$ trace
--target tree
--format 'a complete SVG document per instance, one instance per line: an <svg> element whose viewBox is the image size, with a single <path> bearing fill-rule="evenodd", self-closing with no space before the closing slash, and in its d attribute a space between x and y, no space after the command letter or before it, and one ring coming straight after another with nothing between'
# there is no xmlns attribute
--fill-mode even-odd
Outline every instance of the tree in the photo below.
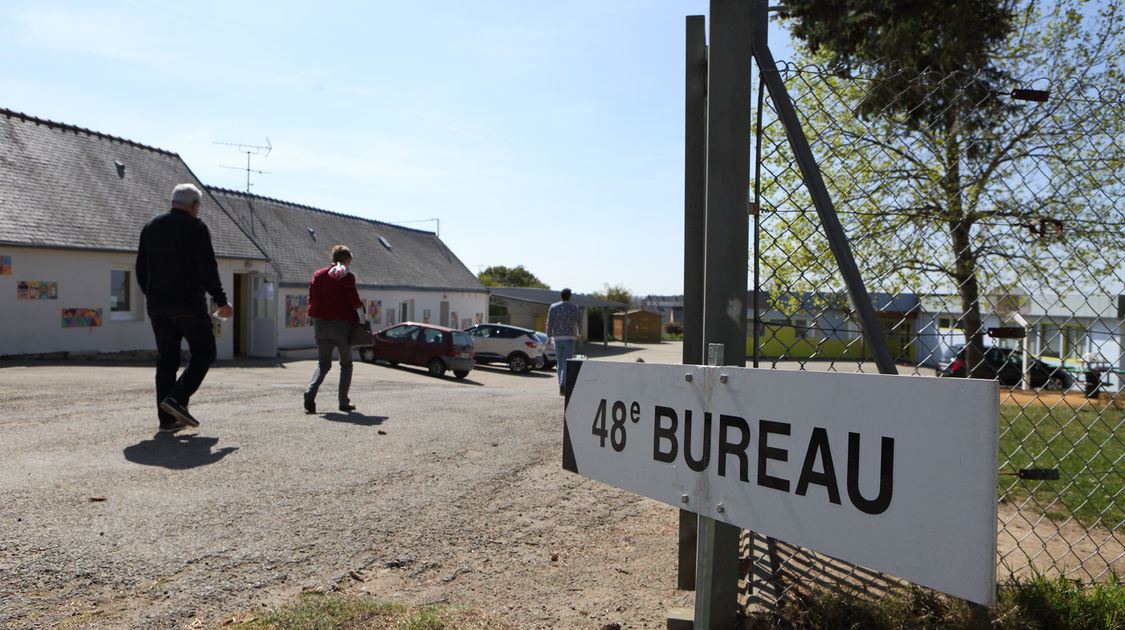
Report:
<svg viewBox="0 0 1125 630"><path fill-rule="evenodd" d="M521 264L513 268L502 266L490 266L478 274L478 279L486 286L493 286L527 288L539 288L546 289L550 288L529 271L525 269Z"/></svg>
<svg viewBox="0 0 1125 630"><path fill-rule="evenodd" d="M991 297L1013 292L1064 291L1080 283L1095 287L1120 270L1122 249L1117 238L1122 214L1114 205L1125 191L1120 174L1125 152L1118 139L1125 126L1125 105L1115 87L1120 86L1123 55L1122 11L1115 3L1066 0L1051 4L1028 0L1010 5L1010 28L993 28L977 15L970 24L937 31L941 36L918 47L899 35L878 43L884 32L928 34L927 20L940 20L940 13L916 11L892 26L879 26L895 15L860 16L833 14L819 24L820 14L808 13L797 25L812 46L800 61L837 67L796 74L800 82L791 88L831 194L858 259L868 278L885 288L913 288L930 283L958 295L969 366L980 365L983 347L981 311ZM790 194L779 206L797 205L802 211L776 214L767 220L784 226L782 234L761 256L774 282L789 286L822 282L834 273L815 218L802 210L812 205L800 194ZM791 191L800 186L799 175L775 155L771 163L779 189ZM831 30L854 18L862 28L830 38ZM925 56L938 41L953 48L958 54ZM797 1L795 10L833 3ZM862 5L886 8L895 3L869 0ZM990 35L981 38L970 26L985 29ZM889 55L893 61L870 59L873 54ZM958 40L958 27L971 37Z"/></svg>
<svg viewBox="0 0 1125 630"><path fill-rule="evenodd" d="M607 283L604 283L601 291L593 293L594 296L607 300L623 303L630 307L633 302L633 298L629 290L622 285L615 285L611 286Z"/></svg>

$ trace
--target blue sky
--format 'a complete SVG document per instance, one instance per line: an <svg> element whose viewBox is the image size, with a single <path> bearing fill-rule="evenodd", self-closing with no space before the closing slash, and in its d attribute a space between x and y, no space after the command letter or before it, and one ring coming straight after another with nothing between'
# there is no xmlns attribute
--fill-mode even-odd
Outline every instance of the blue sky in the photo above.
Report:
<svg viewBox="0 0 1125 630"><path fill-rule="evenodd" d="M0 7L0 107L83 127L179 153L204 184L245 191L245 171L246 155L222 142L273 146L271 154L252 158L252 193L354 215L435 231L474 273L490 265L524 266L550 286L592 293L607 284L624 286L635 295L682 293L684 20L686 15L707 14L707 0L640 0L528 2L212 2L6 0ZM788 50L775 46L775 57L789 58ZM783 36L773 27L771 37L779 44Z"/></svg>

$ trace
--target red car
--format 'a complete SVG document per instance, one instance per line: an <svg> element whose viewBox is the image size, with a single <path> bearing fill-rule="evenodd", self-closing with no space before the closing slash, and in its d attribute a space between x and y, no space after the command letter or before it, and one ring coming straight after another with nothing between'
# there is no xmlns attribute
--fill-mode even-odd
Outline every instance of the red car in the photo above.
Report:
<svg viewBox="0 0 1125 630"><path fill-rule="evenodd" d="M371 363L381 360L391 365L402 363L426 367L431 375L440 377L449 369L459 379L466 378L474 364L474 349L470 337L464 332L440 326L413 322L404 322L378 331L374 336L375 346L358 348L360 360Z"/></svg>

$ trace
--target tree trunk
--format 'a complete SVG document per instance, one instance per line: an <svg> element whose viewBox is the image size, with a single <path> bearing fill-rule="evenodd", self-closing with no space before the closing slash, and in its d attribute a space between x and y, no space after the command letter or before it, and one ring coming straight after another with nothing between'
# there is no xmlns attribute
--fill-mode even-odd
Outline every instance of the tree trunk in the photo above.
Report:
<svg viewBox="0 0 1125 630"><path fill-rule="evenodd" d="M972 229L975 219L964 207L961 187L960 168L961 156L956 113L952 113L947 123L946 160L946 169L942 184L946 198L946 208L954 259L954 278L961 301L961 326L965 339L965 352L966 372L969 377L984 377L984 342L982 334L979 287L977 275L976 255L972 243Z"/></svg>
<svg viewBox="0 0 1125 630"><path fill-rule="evenodd" d="M961 326L965 339L965 352L966 372L971 377L979 377L983 375L984 343L982 330L978 282L976 272L976 262L971 245L971 230L972 224L967 218L950 223L951 242L955 252L955 279L961 301Z"/></svg>

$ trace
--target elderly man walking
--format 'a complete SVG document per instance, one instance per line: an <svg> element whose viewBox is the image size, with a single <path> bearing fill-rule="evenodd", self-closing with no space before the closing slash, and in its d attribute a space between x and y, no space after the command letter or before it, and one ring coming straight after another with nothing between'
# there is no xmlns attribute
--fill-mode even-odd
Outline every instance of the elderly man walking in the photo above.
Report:
<svg viewBox="0 0 1125 630"><path fill-rule="evenodd" d="M179 184L173 190L170 210L151 219L142 229L135 267L138 283L146 298L147 308L157 347L156 374L155 382L160 432L171 434L188 427L196 427L200 424L188 411L189 400L199 387L217 354L216 343L204 293L210 294L219 308L216 315L227 319L234 314L223 289L208 227L198 218L202 194L193 184ZM190 361L177 379L181 352L181 342L186 339L190 352Z"/></svg>
<svg viewBox="0 0 1125 630"><path fill-rule="evenodd" d="M579 338L579 308L570 301L572 293L569 288L564 288L560 293L561 300L549 306L546 328L547 335L553 339L556 352L560 396L565 394L566 372L566 361L574 355L576 343Z"/></svg>

